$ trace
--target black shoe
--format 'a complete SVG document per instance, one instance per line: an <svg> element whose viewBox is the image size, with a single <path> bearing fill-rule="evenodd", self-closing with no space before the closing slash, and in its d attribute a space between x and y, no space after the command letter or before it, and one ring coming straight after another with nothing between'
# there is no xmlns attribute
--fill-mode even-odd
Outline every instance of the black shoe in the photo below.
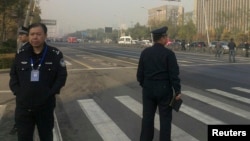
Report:
<svg viewBox="0 0 250 141"><path fill-rule="evenodd" d="M9 133L11 135L15 135L17 132L17 128L14 126Z"/></svg>

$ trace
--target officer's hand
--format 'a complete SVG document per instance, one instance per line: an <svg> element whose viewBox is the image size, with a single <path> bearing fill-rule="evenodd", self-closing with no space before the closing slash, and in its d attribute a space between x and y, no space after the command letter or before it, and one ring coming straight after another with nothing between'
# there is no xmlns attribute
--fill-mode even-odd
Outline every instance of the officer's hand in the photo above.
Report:
<svg viewBox="0 0 250 141"><path fill-rule="evenodd" d="M179 94L174 98L177 100L179 100L181 98L181 94Z"/></svg>

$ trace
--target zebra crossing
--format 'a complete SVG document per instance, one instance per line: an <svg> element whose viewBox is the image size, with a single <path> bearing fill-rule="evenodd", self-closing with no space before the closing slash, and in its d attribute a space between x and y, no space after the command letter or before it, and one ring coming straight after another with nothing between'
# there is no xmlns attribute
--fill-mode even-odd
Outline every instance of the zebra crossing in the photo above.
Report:
<svg viewBox="0 0 250 141"><path fill-rule="evenodd" d="M105 112L102 107L97 104L94 99L91 98L87 99L80 99L76 101L82 111L86 116L97 132L101 137L105 141L131 141L130 136L123 132L120 128ZM249 110L245 110L240 107L233 106L225 102L222 102L214 98L212 98L207 95L199 94L195 92L188 90L182 91L183 95L193 99L193 100L205 103L210 106L230 113L231 114L245 119L250 122L250 114ZM230 124L199 109L190 105L192 103L186 103L184 102L180 110L180 112L206 125L221 124ZM122 95L112 97L132 113L142 118L142 104L138 101L128 95ZM233 93L231 93L217 89L206 89L205 91L212 94L212 95L219 96L226 99L228 101L237 101L243 104L250 105L250 99L246 97L243 97ZM183 130L182 128L172 123L172 136L173 140L178 141L184 141L182 140L191 141L196 141L200 140ZM58 124L57 118L55 118L56 125L54 131L55 136L54 140L61 140L60 126ZM231 89L244 94L250 94L250 89L241 87L232 87ZM156 114L155 119L155 129L160 130L160 125L159 116L160 115ZM6 109L6 105L0 105L0 123Z"/></svg>

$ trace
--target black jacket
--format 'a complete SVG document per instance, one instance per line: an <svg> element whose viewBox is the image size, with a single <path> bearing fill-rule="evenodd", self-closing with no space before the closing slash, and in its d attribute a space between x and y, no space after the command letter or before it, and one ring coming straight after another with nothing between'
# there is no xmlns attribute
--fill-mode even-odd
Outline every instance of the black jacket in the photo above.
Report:
<svg viewBox="0 0 250 141"><path fill-rule="evenodd" d="M24 108L31 109L40 109L49 106L55 106L55 94L59 94L61 89L65 84L67 76L67 72L65 63L63 59L63 54L56 47L52 47L45 44L45 48L47 46L47 50L44 61L43 61L39 70L40 75L39 76L39 81L35 82L31 82L31 69L32 71L31 62L31 57L34 62L34 68L36 69L39 63L45 49L44 48L42 52L42 53L37 55L33 53L33 49L31 45L27 44L19 50L15 57L10 73L10 79L9 84L10 88L16 96L16 100L17 106L20 106Z"/></svg>
<svg viewBox="0 0 250 141"><path fill-rule="evenodd" d="M144 82L147 81L158 81L169 82L174 89L177 95L181 93L181 88L179 74L179 67L177 63L176 57L173 51L170 50L166 48L162 45L158 43L156 43L151 47L144 49L141 54L139 61L137 73L137 79L141 86L143 86Z"/></svg>

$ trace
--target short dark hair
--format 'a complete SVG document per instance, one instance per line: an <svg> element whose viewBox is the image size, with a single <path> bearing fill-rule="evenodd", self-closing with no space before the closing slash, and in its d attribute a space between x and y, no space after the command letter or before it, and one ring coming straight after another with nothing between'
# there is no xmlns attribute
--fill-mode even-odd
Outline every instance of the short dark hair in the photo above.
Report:
<svg viewBox="0 0 250 141"><path fill-rule="evenodd" d="M160 40L161 38L166 36L168 35L162 35L158 34L160 35L156 34L154 35L153 36L153 41L156 42Z"/></svg>
<svg viewBox="0 0 250 141"><path fill-rule="evenodd" d="M43 30L46 35L47 33L47 28L45 24L41 23L35 23L31 24L28 28L28 32L30 32L30 29L36 27L42 27Z"/></svg>

